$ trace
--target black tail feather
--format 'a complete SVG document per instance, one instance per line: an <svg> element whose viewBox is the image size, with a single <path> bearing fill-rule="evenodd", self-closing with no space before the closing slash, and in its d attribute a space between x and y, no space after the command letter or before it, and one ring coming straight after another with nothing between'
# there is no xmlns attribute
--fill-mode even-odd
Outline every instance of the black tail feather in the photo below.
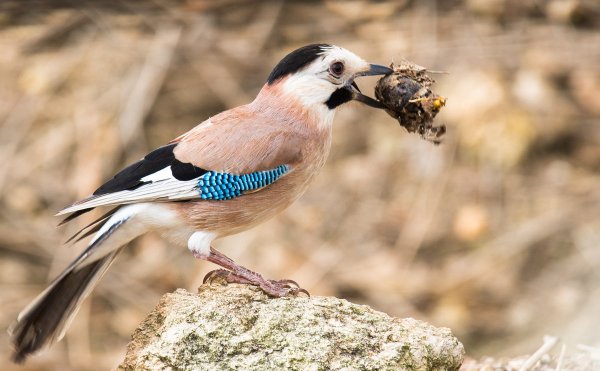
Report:
<svg viewBox="0 0 600 371"><path fill-rule="evenodd" d="M62 335L63 330L77 310L82 301L91 290L111 264L121 249L118 249L101 259L77 269L73 265L55 281L51 285L32 306L24 312L10 330L14 349L12 360L17 363L22 363L32 353L51 343Z"/></svg>
<svg viewBox="0 0 600 371"><path fill-rule="evenodd" d="M83 238L104 226L108 227L93 240L85 250L35 299L20 313L18 319L9 330L14 351L12 355L12 360L17 363L24 362L29 355L54 342L60 340L84 299L92 290L114 260L125 244L146 231L145 226L138 224L138 228L129 229L125 228L122 232L118 232L119 228L136 215L136 211L117 213L120 206L111 210L84 228L73 237ZM115 232L120 234L112 243L110 238Z"/></svg>

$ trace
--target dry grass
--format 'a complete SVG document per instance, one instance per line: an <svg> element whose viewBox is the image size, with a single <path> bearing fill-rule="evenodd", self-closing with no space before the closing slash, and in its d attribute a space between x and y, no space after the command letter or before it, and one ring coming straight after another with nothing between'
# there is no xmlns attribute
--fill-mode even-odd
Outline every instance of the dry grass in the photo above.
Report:
<svg viewBox="0 0 600 371"><path fill-rule="evenodd" d="M294 278L315 295L334 295L370 305L395 316L412 316L454 329L471 354L518 354L534 352L543 333L560 336L566 343L598 346L600 322L600 232L600 117L600 34L594 20L559 9L558 2L500 1L309 2L173 1L89 2L77 9L55 1L27 7L19 2L5 2L0 9L0 213L0 322L5 329L15 316L82 247L62 246L65 237L87 221L56 230L55 211L88 194L117 170L217 112L252 99L279 58L298 45L322 41L339 44L372 61L383 63L404 57L431 69L451 72L439 78L435 90L449 99L437 120L449 127L445 143L437 147L407 133L383 112L352 104L337 114L331 159L305 196L281 216L249 232L220 241L216 246L240 262L271 277ZM31 369L107 369L119 363L130 333L163 293L181 287L193 290L212 266L194 260L188 251L172 248L152 234L132 243L83 307L65 340L25 365ZM584 16L599 10L594 1L573 1L592 8ZM361 82L362 91L371 91L375 81ZM8 342L2 339L2 355L8 354Z"/></svg>

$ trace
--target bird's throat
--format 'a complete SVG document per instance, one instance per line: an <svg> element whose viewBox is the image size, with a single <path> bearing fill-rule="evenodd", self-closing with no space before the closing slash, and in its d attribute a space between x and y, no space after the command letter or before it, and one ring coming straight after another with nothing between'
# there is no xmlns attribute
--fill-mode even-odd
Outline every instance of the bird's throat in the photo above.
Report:
<svg viewBox="0 0 600 371"><path fill-rule="evenodd" d="M352 93L349 89L345 88L340 88L334 91L329 98L325 103L327 107L331 110L336 108L339 106L352 100Z"/></svg>

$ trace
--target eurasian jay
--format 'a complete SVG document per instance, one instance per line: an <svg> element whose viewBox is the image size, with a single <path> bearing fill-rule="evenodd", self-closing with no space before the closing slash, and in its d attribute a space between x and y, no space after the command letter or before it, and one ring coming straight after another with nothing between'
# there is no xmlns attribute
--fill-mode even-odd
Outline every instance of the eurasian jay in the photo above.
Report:
<svg viewBox="0 0 600 371"><path fill-rule="evenodd" d="M246 230L272 217L287 207L302 194L325 162L330 149L333 117L337 107L354 99L375 107L380 107L377 101L361 94L353 80L359 76L388 74L394 72L387 67L370 64L351 52L340 47L324 44L306 45L290 53L277 64L253 102L218 114L124 169L96 190L91 196L60 211L58 215L70 214L63 222L67 222L97 207L113 206L111 210L73 236L79 239L95 234L84 251L36 298L20 314L10 330L14 347L13 359L20 363L29 355L61 338L84 298L88 295L126 244L147 231L156 230L175 244L187 246L196 258L206 260L222 267L213 274L225 277L227 281L256 285L271 296L278 297L305 292L289 280L269 280L239 265L210 246L213 240Z"/></svg>

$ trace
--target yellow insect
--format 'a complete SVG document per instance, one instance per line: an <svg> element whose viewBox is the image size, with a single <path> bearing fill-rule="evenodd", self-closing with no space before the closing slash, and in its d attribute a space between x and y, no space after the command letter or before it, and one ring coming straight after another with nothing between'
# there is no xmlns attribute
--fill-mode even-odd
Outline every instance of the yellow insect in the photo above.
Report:
<svg viewBox="0 0 600 371"><path fill-rule="evenodd" d="M441 96L437 97L433 100L433 108L435 111L439 111L441 108L441 107L445 106L446 100L446 98Z"/></svg>

